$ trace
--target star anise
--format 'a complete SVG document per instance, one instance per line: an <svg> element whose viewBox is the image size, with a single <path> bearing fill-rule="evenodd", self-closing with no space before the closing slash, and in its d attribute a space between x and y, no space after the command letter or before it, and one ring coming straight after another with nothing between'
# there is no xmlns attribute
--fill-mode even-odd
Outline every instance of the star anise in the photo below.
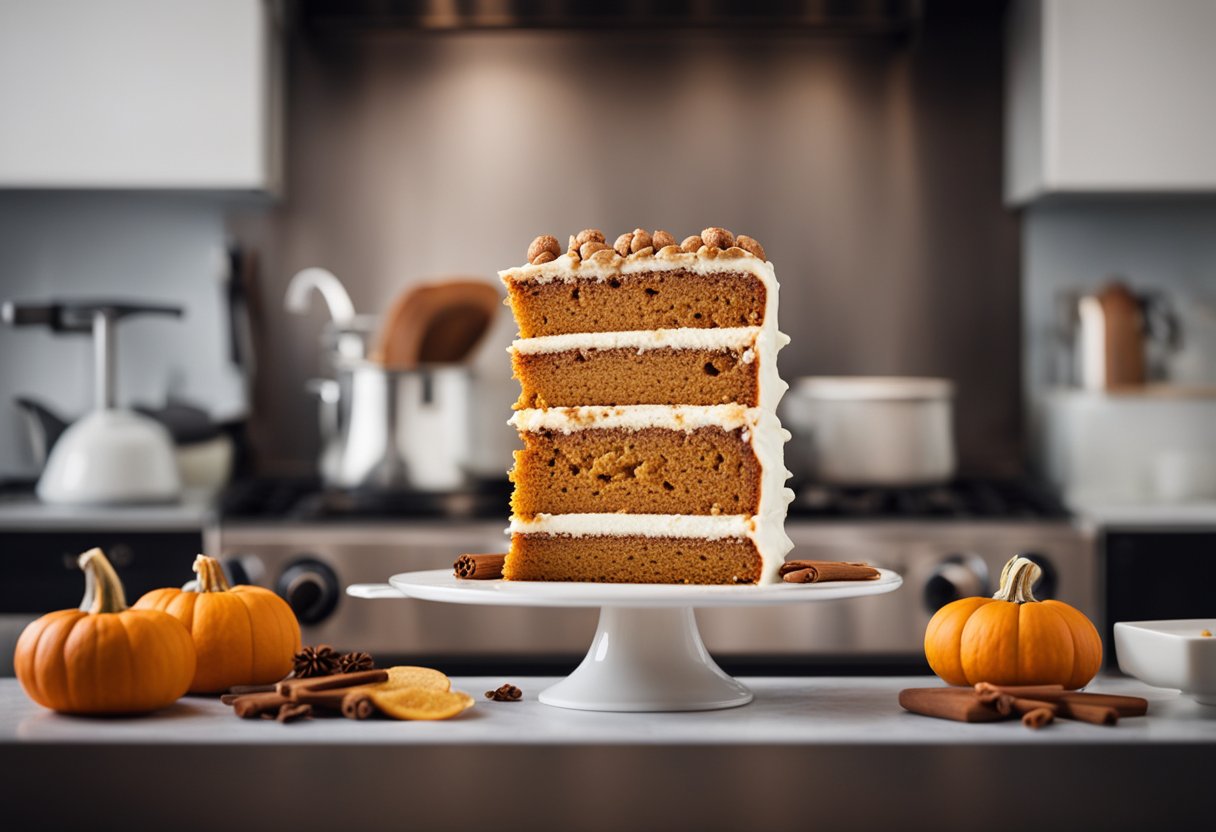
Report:
<svg viewBox="0 0 1216 832"><path fill-rule="evenodd" d="M355 651L341 655L338 664L338 672L344 674L374 669L374 661L371 655L363 651Z"/></svg>
<svg viewBox="0 0 1216 832"><path fill-rule="evenodd" d="M325 676L333 675L338 669L340 657L329 645L305 646L293 659L294 675L298 678Z"/></svg>

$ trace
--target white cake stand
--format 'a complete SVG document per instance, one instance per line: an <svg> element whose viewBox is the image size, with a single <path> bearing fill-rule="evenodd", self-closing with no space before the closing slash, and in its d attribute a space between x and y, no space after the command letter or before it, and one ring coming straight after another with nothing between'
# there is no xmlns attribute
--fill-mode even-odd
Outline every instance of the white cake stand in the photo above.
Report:
<svg viewBox="0 0 1216 832"><path fill-rule="evenodd" d="M347 594L360 598L412 598L440 602L485 605L554 607L600 607L599 626L586 657L569 677L539 693L542 704L582 710L640 712L709 710L743 706L752 700L753 692L718 668L701 641L693 611L695 607L749 606L826 601L894 592L902 583L900 575L883 569L878 580L754 586L722 586L548 582L517 582L457 579L450 569L398 573L385 584L358 584L347 587Z"/></svg>

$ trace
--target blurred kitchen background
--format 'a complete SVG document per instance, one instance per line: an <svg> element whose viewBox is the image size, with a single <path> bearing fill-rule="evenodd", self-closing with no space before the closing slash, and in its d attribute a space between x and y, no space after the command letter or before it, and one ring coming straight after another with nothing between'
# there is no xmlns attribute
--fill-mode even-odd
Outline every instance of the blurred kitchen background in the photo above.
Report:
<svg viewBox="0 0 1216 832"><path fill-rule="evenodd" d="M195 549L223 555L231 577L278 588L306 623L306 640L445 661L458 670L514 661L559 665L582 653L595 621L582 613L359 601L341 596L343 585L450 563L459 552L502 549L513 433L504 426L516 393L505 349L515 334L505 307L475 324L453 380L425 368L391 381L364 366L403 292L452 279L496 284L495 271L521 263L533 235L666 228L679 238L714 224L759 238L781 279L782 375L794 385L784 407L798 498L790 513L797 555L866 559L902 571L908 584L897 596L803 609L703 612L702 631L727 668L905 670L921 661L919 634L932 611L955 596L992 591L993 570L1018 550L1036 555L1046 568L1042 593L1067 599L1101 620L1211 614L1194 575L1216 573L1216 164L1215 5L1205 0L900 0L634 3L218 0L211 2L0 0L0 297L27 326L0 326L0 540L13 579L0 582L0 616L16 623L71 600L80 587L62 557L102 541L111 547L131 589L186 581ZM216 485L154 506L81 507L34 496L50 438L94 405L95 354L85 331L110 299L181 308L181 318L137 313L113 322L116 404L149 410L196 459L196 479ZM436 417L468 431L447 449L363 448L363 468L350 460L368 431L347 435L367 385L400 397L383 443ZM289 312L284 301L292 276L312 266L336 275L359 316L336 327L314 285L335 296L332 279L312 273ZM382 452L407 466L455 465L450 482L378 481ZM1176 557L1191 577L1179 585L1147 586L1138 566L1151 557Z"/></svg>

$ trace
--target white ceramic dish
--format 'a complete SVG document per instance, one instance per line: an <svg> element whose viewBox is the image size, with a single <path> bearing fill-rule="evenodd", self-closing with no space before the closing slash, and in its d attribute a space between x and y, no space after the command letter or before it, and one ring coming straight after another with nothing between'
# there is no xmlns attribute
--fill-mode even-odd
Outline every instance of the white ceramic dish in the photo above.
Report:
<svg viewBox="0 0 1216 832"><path fill-rule="evenodd" d="M1216 633L1216 618L1127 622L1117 622L1114 626L1115 649L1120 670L1152 686L1179 690L1205 705L1216 706L1216 636L1201 636L1204 630Z"/></svg>
<svg viewBox="0 0 1216 832"><path fill-rule="evenodd" d="M647 712L721 709L745 705L754 698L750 690L723 672L712 659L699 636L693 608L709 606L751 606L822 601L882 594L899 589L903 578L888 570L880 570L880 577L874 581L752 586L722 586L483 581L457 579L449 568L393 575L388 584L358 584L347 587L347 595L372 599L412 598L449 603L508 606L601 607L599 625L588 655L569 677L539 694L543 704L582 710Z"/></svg>

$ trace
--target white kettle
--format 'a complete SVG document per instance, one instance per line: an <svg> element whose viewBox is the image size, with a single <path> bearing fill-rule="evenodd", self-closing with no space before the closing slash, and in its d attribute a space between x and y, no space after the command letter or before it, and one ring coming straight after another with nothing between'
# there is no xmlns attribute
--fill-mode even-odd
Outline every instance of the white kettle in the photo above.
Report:
<svg viewBox="0 0 1216 832"><path fill-rule="evenodd" d="M95 343L95 410L67 428L51 450L36 488L39 499L49 503L73 505L96 505L163 502L180 499L181 487L172 438L166 429L151 418L115 406L114 338L117 321L134 314L161 314L181 317L182 308L106 301L36 304L5 303L0 309L0 319L11 325L43 325L56 332L73 333L91 332Z"/></svg>

